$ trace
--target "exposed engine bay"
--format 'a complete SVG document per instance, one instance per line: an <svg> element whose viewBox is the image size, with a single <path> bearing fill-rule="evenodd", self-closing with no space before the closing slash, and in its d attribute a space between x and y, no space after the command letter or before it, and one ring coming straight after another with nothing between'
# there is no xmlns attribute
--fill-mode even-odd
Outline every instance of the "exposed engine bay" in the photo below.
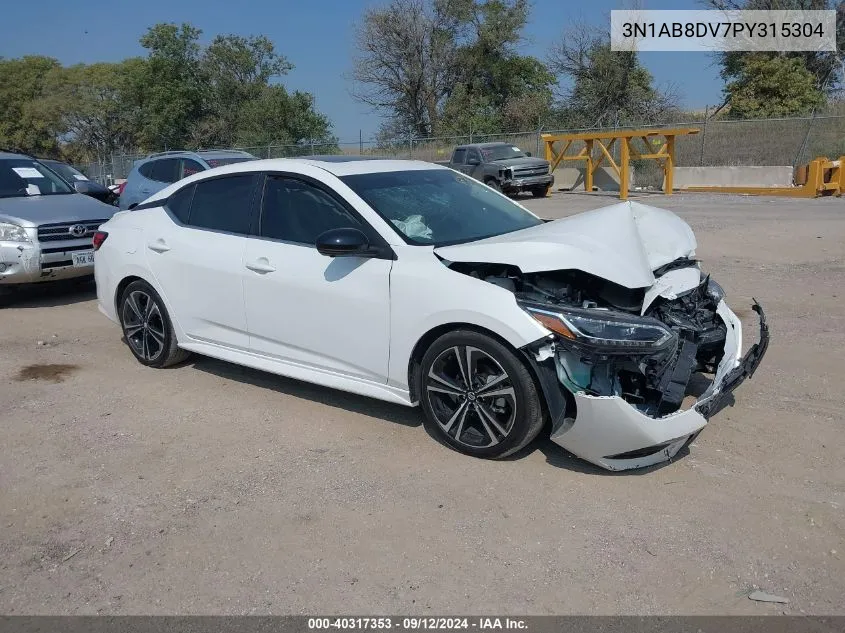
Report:
<svg viewBox="0 0 845 633"><path fill-rule="evenodd" d="M591 396L618 396L647 416L660 417L679 411L686 395L700 395L710 381L692 381L695 373L714 374L724 354L726 326L716 311L724 293L721 288L700 271L696 260L684 257L673 261L654 272L658 292L643 288L628 288L578 270L523 273L517 267L503 264L452 262L447 265L453 270L504 288L514 294L520 306L554 333L553 339L538 352L548 358L554 355L558 379L572 393L582 392ZM663 276L683 278L683 292L659 292L660 280Z"/></svg>

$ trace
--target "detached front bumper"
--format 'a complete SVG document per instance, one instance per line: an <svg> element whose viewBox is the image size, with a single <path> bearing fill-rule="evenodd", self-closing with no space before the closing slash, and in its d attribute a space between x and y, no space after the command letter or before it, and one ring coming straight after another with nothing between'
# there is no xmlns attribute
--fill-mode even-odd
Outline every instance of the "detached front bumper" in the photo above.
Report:
<svg viewBox="0 0 845 633"><path fill-rule="evenodd" d="M556 420L550 437L553 441L577 456L609 470L622 470L645 467L669 460L698 434L707 423L709 417L719 410L731 392L754 373L767 349L769 337L768 327L762 308L755 302L753 308L760 316L760 340L742 358L742 325L735 315L722 300L718 305L717 312L728 328L723 355L711 385L691 408L657 418L649 417L618 396L591 396L582 392L574 394L576 414L574 418L564 418ZM543 389L548 394L548 384Z"/></svg>
<svg viewBox="0 0 845 633"><path fill-rule="evenodd" d="M536 188L543 187L550 188L554 183L554 176L550 174L545 175L535 176L509 179L504 180L501 185L503 191L508 192L519 192Z"/></svg>

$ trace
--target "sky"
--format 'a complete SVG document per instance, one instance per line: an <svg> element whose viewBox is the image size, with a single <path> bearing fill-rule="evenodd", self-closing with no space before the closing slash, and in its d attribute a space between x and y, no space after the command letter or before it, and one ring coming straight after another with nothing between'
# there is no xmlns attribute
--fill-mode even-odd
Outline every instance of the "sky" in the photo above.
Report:
<svg viewBox="0 0 845 633"><path fill-rule="evenodd" d="M149 26L159 22L188 22L203 30L202 40L205 44L218 34L265 35L273 41L278 52L286 56L296 67L280 81L290 90L300 89L315 94L317 108L329 117L340 142L357 142L360 131L365 141L373 137L381 121L378 115L352 99L350 74L354 43L353 30L365 8L382 4L388 0L234 0L143 0L137 1L108 0L39 0L34 6L26 2L4 2L0 33L0 57L11 58L34 53L54 57L64 64L110 62L145 54L138 41ZM713 56L705 53L641 53L641 59L660 87L673 86L684 107L698 109L719 103L722 85ZM575 22L593 23L609 30L610 9L621 8L619 0L533 0L530 20L520 52L543 58L567 26ZM641 0L641 9L700 9L702 5L695 0Z"/></svg>

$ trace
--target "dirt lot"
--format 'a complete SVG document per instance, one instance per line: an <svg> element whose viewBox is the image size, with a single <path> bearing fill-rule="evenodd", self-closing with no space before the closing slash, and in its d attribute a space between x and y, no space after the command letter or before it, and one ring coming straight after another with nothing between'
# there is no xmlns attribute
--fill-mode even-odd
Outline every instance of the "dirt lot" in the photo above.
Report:
<svg viewBox="0 0 845 633"><path fill-rule="evenodd" d="M148 370L133 360L114 326L97 312L92 291L39 290L0 310L0 612L8 614L285 613L710 614L845 613L845 443L842 438L845 403L845 202L813 200L651 195L643 201L678 211L696 230L701 255L747 326L746 348L757 334L749 304L752 294L765 306L774 336L760 372L737 392L736 405L719 413L685 456L661 468L611 475L567 455L548 440L538 441L515 459L502 462L477 461L450 451L427 436L418 412L205 359L167 370ZM559 194L526 204L545 217L557 217L615 201L579 194ZM753 602L746 595L755 587L790 599L786 606Z"/></svg>

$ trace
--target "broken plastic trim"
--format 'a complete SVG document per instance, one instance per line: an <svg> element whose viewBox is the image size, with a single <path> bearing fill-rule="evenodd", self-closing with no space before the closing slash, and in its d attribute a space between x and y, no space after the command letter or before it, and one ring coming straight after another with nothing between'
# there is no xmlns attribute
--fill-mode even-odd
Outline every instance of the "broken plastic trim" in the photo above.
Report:
<svg viewBox="0 0 845 633"><path fill-rule="evenodd" d="M756 299L752 298L753 302L752 309L759 315L760 327L760 339L749 350L738 366L725 376L719 393L715 396L695 407L702 416L708 419L723 407L731 393L747 379L753 376L767 350L769 342L769 330L763 309Z"/></svg>

